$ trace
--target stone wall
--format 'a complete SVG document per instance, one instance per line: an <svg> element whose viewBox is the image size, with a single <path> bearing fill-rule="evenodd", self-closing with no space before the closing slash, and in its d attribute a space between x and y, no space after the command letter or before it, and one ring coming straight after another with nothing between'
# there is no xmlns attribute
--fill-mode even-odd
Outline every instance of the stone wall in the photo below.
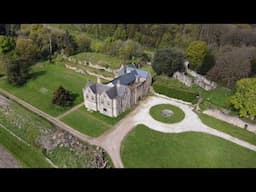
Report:
<svg viewBox="0 0 256 192"><path fill-rule="evenodd" d="M73 63L82 65L89 66L96 69L104 70L108 72L115 73L116 70L114 70L110 68L105 67L101 65L91 63L90 61L83 60L79 60L75 58L64 56L63 57L64 59L70 62L74 62Z"/></svg>
<svg viewBox="0 0 256 192"><path fill-rule="evenodd" d="M111 81L112 79L113 78L102 76L104 75L93 73L95 72L91 72L88 70L83 70L76 67L70 66L72 65L65 64L65 67L68 69L70 69L78 73L82 74L86 74L101 78L106 80Z"/></svg>
<svg viewBox="0 0 256 192"><path fill-rule="evenodd" d="M173 75L173 79L174 78L178 80L184 84L189 87L191 87L193 82L192 78L187 76L183 73L177 71L177 73L176 71Z"/></svg>
<svg viewBox="0 0 256 192"><path fill-rule="evenodd" d="M208 91L209 90L215 89L217 86L218 85L214 82L207 79L205 79L207 78L199 74L192 70L188 69L186 69L186 72L193 77L194 77L194 83L201 87L202 88Z"/></svg>

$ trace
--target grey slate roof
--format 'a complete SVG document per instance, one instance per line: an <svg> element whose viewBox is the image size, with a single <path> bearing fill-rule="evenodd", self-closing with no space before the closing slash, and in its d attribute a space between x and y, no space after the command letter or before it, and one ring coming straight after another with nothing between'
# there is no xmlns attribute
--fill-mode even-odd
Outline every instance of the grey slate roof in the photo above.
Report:
<svg viewBox="0 0 256 192"><path fill-rule="evenodd" d="M123 96L127 87L128 86L121 85L117 85L113 87L106 91L107 95L112 99L118 96Z"/></svg>
<svg viewBox="0 0 256 192"><path fill-rule="evenodd" d="M128 66L124 66L127 67L128 67L131 72L127 73L125 73L125 70L123 66L123 68L120 69L119 74L122 74L108 83L111 83L115 86L109 86L105 84L93 83L91 81L87 81L85 88L90 87L92 91L96 94L101 94L104 92L112 99L118 96L123 96L128 85L132 84L136 79L137 76L140 76L145 78L149 76L149 74L148 72L143 70L137 69L136 68L134 64L129 64ZM117 83L120 82L120 84Z"/></svg>
<svg viewBox="0 0 256 192"><path fill-rule="evenodd" d="M118 73L118 76L121 76L126 74L125 71L125 67L126 69L126 70L135 71L136 71L137 75L142 76L140 77L146 78L150 75L149 74L147 71L139 69L138 70L134 64L128 64L128 65L121 68Z"/></svg>
<svg viewBox="0 0 256 192"><path fill-rule="evenodd" d="M117 84L118 81L120 81L120 84L124 85L128 85L132 83L133 83L136 78L137 74L138 75L136 71L137 70L134 70L129 73L124 74L118 77L111 81L114 85Z"/></svg>
<svg viewBox="0 0 256 192"><path fill-rule="evenodd" d="M88 80L85 86L85 88L90 87L93 92L99 94L100 94L105 91L109 89L110 87L106 85L97 83L93 83L89 81Z"/></svg>

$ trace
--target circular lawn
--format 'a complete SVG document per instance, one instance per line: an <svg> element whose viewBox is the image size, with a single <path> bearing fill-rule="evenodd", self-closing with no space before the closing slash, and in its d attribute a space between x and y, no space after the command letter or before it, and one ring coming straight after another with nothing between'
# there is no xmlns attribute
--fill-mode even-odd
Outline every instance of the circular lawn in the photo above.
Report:
<svg viewBox="0 0 256 192"><path fill-rule="evenodd" d="M184 112L179 108L175 106L168 104L158 104L160 105L156 105L150 108L150 115L156 120L165 123L175 123L179 122L183 120L185 116Z"/></svg>
<svg viewBox="0 0 256 192"><path fill-rule="evenodd" d="M121 156L124 166L130 168L251 168L256 167L256 152L215 136L203 133L196 132L172 133L161 133L150 129L143 125L139 125L130 132L122 142L121 151Z"/></svg>

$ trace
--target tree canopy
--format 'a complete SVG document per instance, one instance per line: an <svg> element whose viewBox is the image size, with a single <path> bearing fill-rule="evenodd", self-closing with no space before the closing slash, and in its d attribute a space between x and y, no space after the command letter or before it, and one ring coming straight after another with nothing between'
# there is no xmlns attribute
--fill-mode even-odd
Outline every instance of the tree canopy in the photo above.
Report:
<svg viewBox="0 0 256 192"><path fill-rule="evenodd" d="M189 61L190 62L189 66L193 69L198 70L201 66L203 62L208 50L207 45L207 43L203 41L194 41L190 43L188 47L185 51L185 55Z"/></svg>
<svg viewBox="0 0 256 192"><path fill-rule="evenodd" d="M177 50L179 49L167 48L169 49L161 49L157 51L153 59L152 66L158 75L160 74L164 74L170 76L172 76L174 72L178 71L182 71L184 70L184 66L183 64L184 60L184 56L181 51Z"/></svg>
<svg viewBox="0 0 256 192"><path fill-rule="evenodd" d="M230 97L230 102L233 107L238 110L241 117L246 117L248 116L252 118L255 118L256 114L256 78L246 78L239 80L236 84L236 90L234 95Z"/></svg>

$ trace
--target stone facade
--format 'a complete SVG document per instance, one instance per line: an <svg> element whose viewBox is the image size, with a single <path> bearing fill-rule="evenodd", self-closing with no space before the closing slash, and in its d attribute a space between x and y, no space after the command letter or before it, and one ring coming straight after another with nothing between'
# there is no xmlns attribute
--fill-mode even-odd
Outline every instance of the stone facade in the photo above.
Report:
<svg viewBox="0 0 256 192"><path fill-rule="evenodd" d="M118 72L115 79L105 84L100 83L100 81L93 83L89 81L86 84L83 90L84 100L85 107L89 110L98 111L103 114L112 117L117 117L121 113L125 111L142 99L145 95L149 93L150 89L151 82L152 80L150 74L146 71L141 70L136 68L133 64L129 64L131 65L121 67Z"/></svg>

